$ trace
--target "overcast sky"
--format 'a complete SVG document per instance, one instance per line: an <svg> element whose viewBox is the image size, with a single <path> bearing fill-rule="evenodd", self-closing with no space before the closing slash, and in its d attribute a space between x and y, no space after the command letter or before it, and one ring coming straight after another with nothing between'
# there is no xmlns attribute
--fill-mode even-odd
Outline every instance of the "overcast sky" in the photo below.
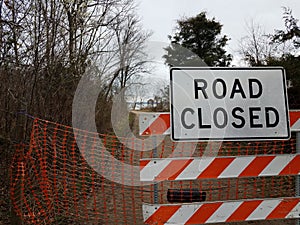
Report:
<svg viewBox="0 0 300 225"><path fill-rule="evenodd" d="M238 43L247 33L245 24L253 22L260 25L264 29L266 33L274 33L274 29L284 29L284 23L282 18L283 14L283 6L291 8L295 18L300 19L300 0L137 0L139 4L139 14L142 20L142 24L146 30L151 30L153 34L150 40L154 41L147 50L151 57L154 53L155 64L150 74L145 77L145 83L147 84L144 89L146 90L143 99L146 99L158 93L159 89L169 83L169 69L164 63L162 56L165 53L163 49L169 42L167 36L172 34L177 20L183 17L188 17L195 16L201 12L206 11L209 19L214 18L223 25L222 33L227 35L231 39L226 48L228 52L234 55L233 65L238 66L245 66L238 55Z"/></svg>
<svg viewBox="0 0 300 225"><path fill-rule="evenodd" d="M293 10L294 17L300 19L300 0L216 0L138 0L140 5L139 8L139 13L142 19L142 22L145 28L153 31L153 35L150 40L157 41L168 42L167 35L171 34L176 24L176 20L184 16L194 16L203 11L207 12L209 18L215 17L216 20L223 24L223 34L226 34L230 39L227 49L231 54L236 55L236 51L238 50L238 43L241 38L246 35L246 23L253 21L261 25L267 33L273 33L275 29L281 29L285 27L282 19L283 13L282 6L289 7Z"/></svg>

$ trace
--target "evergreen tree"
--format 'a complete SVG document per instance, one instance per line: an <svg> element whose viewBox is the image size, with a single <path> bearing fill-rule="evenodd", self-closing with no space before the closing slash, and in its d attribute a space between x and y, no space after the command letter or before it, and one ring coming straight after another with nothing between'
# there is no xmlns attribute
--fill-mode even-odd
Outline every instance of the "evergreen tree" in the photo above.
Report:
<svg viewBox="0 0 300 225"><path fill-rule="evenodd" d="M168 54L164 55L165 63L171 66L200 66L199 63L202 59L205 64L209 66L228 66L232 60L232 56L230 54L226 54L226 50L224 48L227 43L228 39L226 35L223 36L221 35L222 25L214 19L208 19L205 12L203 12L194 17L181 19L177 21L177 26L176 31L174 35L168 37L171 43L166 49L167 53Z"/></svg>

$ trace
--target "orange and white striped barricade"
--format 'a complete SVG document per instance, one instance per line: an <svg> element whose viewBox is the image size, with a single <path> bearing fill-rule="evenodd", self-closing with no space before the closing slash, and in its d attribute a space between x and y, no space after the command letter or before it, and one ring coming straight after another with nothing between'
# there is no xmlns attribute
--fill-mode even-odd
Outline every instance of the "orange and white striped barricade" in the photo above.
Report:
<svg viewBox="0 0 300 225"><path fill-rule="evenodd" d="M191 158L174 158L158 159L160 158L144 159L140 159L140 180L144 182L150 182L169 180L175 181L203 179L237 178L250 177L281 176L294 175L298 175L300 171L300 153L298 154L270 155L264 155L242 156L236 157L232 156L228 157L213 157Z"/></svg>
<svg viewBox="0 0 300 225"><path fill-rule="evenodd" d="M204 179L238 178L253 177L284 176L296 175L296 196L299 196L300 150L300 110L290 110L290 127L292 132L297 132L296 154L270 155L234 156L214 157L190 158L169 158L163 159L159 158L143 159L140 160L140 180L143 182L178 181ZM300 197L293 198L249 199L229 201L165 204L149 204L143 203L143 215L145 224L153 225L156 224L194 224L221 223L279 219L300 218ZM170 113L161 113L152 114L148 113L146 118L144 114L140 114L140 124L143 123L140 127L140 135L165 135L170 134Z"/></svg>
<svg viewBox="0 0 300 225"><path fill-rule="evenodd" d="M165 224L180 225L196 224L217 223L240 222L244 221L267 220L295 218L300 218L299 212L300 210L300 198L280 198L278 199L258 199L237 201L215 202L211 202L188 204L173 204L157 205L145 204L143 205L144 219L145 223L151 225L157 224L161 225Z"/></svg>

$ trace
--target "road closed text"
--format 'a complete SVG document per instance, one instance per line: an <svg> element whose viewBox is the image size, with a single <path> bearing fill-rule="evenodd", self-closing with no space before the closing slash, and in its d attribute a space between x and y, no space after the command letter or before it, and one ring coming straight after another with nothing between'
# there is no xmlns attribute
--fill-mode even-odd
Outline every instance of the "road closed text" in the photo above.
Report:
<svg viewBox="0 0 300 225"><path fill-rule="evenodd" d="M244 128L246 124L251 128L270 128L276 127L279 123L279 112L273 107L266 107L256 106L254 107L235 107L229 112L227 108L217 107L210 112L208 108L197 108L196 110L188 107L182 110L181 119L182 126L186 129L192 129L196 126L200 129L209 129L213 127L223 129L229 126L238 129ZM209 86L209 82L204 79L194 79L194 96L195 100L201 99L209 101L211 99L221 99L228 98L234 100L235 98L250 99L257 99L261 97L264 91L262 83L257 79L251 78L247 79L246 88L239 79L235 78L231 87L221 78L216 78ZM204 121L203 114L211 113L211 121ZM193 116L192 121L197 121L189 124L185 121L188 116ZM263 117L265 121L261 121Z"/></svg>
<svg viewBox="0 0 300 225"><path fill-rule="evenodd" d="M221 129L223 129L228 126L232 126L233 128L240 129L244 128L247 123L250 128L272 128L276 127L279 123L279 113L275 108L271 107L250 107L246 109L239 107L235 107L229 112L223 108L219 107L214 109L212 113L212 121L204 121L203 116L204 113L208 113L202 108L197 108L197 111L191 108L186 108L182 111L181 116L181 120L182 126L186 129L192 129L196 126L200 129L210 129L214 127ZM192 117L192 120L197 122L188 123L186 117ZM262 119L264 115L265 120Z"/></svg>

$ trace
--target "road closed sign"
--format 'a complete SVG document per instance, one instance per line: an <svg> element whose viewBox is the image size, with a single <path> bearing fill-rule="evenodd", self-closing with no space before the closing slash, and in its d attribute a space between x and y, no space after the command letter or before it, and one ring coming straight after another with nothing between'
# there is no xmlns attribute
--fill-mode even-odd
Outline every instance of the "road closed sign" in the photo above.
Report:
<svg viewBox="0 0 300 225"><path fill-rule="evenodd" d="M170 69L171 89L171 136L174 141L187 141L232 140L282 140L290 138L289 118L287 98L285 70L279 67L235 68L213 68L202 67L198 68L174 68Z"/></svg>

